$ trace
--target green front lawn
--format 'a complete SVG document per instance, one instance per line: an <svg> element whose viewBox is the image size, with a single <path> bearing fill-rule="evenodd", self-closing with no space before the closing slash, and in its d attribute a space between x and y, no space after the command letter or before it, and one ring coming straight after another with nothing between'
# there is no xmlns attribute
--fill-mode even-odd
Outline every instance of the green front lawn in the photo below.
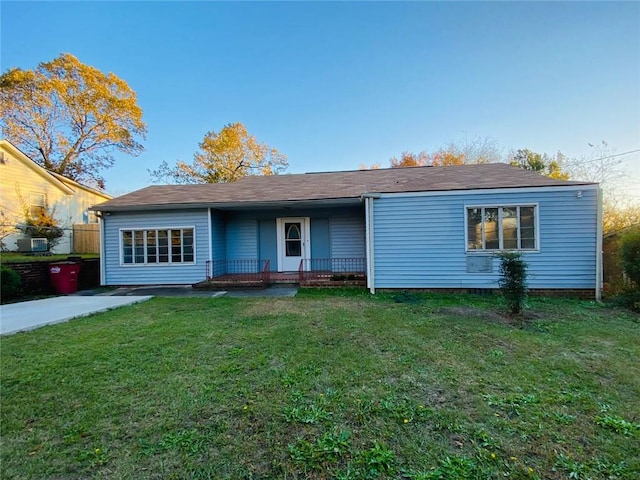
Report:
<svg viewBox="0 0 640 480"><path fill-rule="evenodd" d="M398 479L516 478L637 479L640 468L640 316L585 301L532 299L527 320L513 324L502 318L497 297L396 294L369 295L341 290L332 292L303 290L296 298L246 299L162 298L27 333L1 338L1 478L74 479L86 478L137 479L227 478Z"/></svg>

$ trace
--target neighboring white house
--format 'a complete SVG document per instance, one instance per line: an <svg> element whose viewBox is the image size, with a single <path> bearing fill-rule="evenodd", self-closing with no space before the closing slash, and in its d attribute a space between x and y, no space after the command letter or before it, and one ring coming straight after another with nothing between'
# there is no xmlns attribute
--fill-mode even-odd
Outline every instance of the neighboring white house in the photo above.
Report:
<svg viewBox="0 0 640 480"><path fill-rule="evenodd" d="M65 235L55 249L54 253L72 253L72 225L97 223L96 217L88 208L93 205L111 199L110 195L95 189L80 184L61 175L48 171L36 163L7 140L0 140L0 216L3 251L18 251L18 240L25 236L15 230L14 226L24 222L26 211L33 213L44 208L53 209L61 227L65 228Z"/></svg>

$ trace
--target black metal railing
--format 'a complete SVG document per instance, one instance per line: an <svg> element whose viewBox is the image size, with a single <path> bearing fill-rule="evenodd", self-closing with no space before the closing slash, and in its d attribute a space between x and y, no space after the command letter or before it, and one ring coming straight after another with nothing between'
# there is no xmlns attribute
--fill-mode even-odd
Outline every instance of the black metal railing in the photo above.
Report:
<svg viewBox="0 0 640 480"><path fill-rule="evenodd" d="M330 278L341 279L347 279L351 276L363 276L366 271L366 263L365 258L356 257L352 258L330 258L302 259L300 263L298 273L300 282L312 278L318 278L319 275L324 275Z"/></svg>
<svg viewBox="0 0 640 480"><path fill-rule="evenodd" d="M259 260L215 260L206 262L206 276L207 280L219 279L222 277L227 277L237 282L256 281L261 281L266 284L269 283L270 265L270 260Z"/></svg>
<svg viewBox="0 0 640 480"><path fill-rule="evenodd" d="M299 264L297 279L299 283L315 283L333 281L363 281L366 277L366 259L358 257L350 258L328 258L302 259ZM206 262L206 275L207 281L218 283L238 284L257 283L268 285L272 280L270 270L270 260L215 260ZM295 272L290 280L296 282ZM274 281L278 281L278 274L274 274Z"/></svg>

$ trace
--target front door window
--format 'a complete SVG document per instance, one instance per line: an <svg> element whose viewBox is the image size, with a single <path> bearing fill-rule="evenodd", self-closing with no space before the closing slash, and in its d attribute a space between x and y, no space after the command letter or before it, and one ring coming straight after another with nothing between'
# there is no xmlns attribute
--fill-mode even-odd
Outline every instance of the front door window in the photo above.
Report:
<svg viewBox="0 0 640 480"><path fill-rule="evenodd" d="M302 247L301 243L302 239L301 234L301 223L290 223L286 222L285 225L285 238L286 246L285 250L288 257L301 257Z"/></svg>

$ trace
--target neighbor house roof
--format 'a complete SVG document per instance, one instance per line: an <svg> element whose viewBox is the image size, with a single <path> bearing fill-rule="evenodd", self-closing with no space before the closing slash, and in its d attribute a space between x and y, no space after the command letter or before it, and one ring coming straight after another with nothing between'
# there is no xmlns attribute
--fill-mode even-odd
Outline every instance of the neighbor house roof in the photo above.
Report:
<svg viewBox="0 0 640 480"><path fill-rule="evenodd" d="M52 175L52 173L45 169L34 161L17 147L7 140L3 139L0 139L0 148L1 148L7 151L15 158L36 174L43 178L66 194L69 195L74 193L71 187ZM2 162L5 159L0 159Z"/></svg>
<svg viewBox="0 0 640 480"><path fill-rule="evenodd" d="M49 182L56 186L66 194L74 194L75 190L79 188L110 200L112 196L102 191L82 184L57 173L49 171L37 163L11 142L5 139L0 139L0 147L7 150L17 159L37 174L44 178Z"/></svg>
<svg viewBox="0 0 640 480"><path fill-rule="evenodd" d="M83 184L77 182L57 173L48 171L48 173L58 179L66 185L76 189L81 189L91 193L95 195L100 196L108 200L109 199L114 198L105 192Z"/></svg>
<svg viewBox="0 0 640 480"><path fill-rule="evenodd" d="M348 199L357 199L368 193L387 193L533 187L546 187L589 184L589 182L566 181L554 179L507 164L496 163L455 166L401 168L264 176L247 176L233 183L219 184L176 185L152 186L121 196L92 208L101 211L138 210L157 208L183 208L193 206L223 206L228 203L237 206L276 203Z"/></svg>

